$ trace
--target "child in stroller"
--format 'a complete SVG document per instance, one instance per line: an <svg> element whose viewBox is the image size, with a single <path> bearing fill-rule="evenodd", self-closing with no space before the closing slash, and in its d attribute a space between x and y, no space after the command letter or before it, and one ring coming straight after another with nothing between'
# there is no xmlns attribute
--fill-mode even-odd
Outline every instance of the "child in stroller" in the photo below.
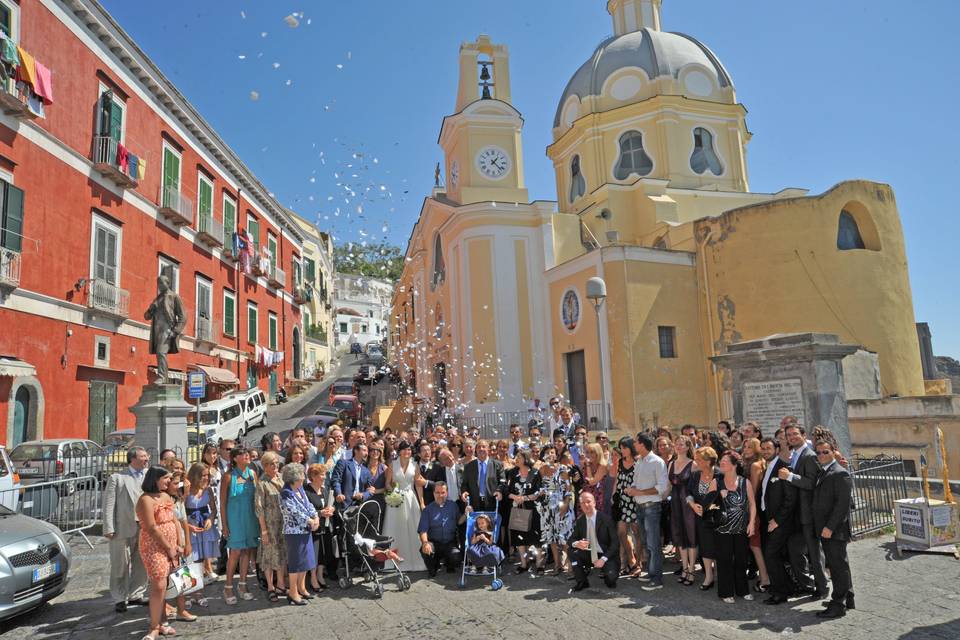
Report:
<svg viewBox="0 0 960 640"><path fill-rule="evenodd" d="M372 557L375 562L382 563L391 560L399 563L403 562L403 558L399 556L396 550L390 548L393 542L393 537L376 535L372 538L364 537L357 533L354 536L354 543L359 548L365 549L366 554Z"/></svg>
<svg viewBox="0 0 960 640"><path fill-rule="evenodd" d="M483 568L485 573L491 573L493 567L499 566L504 558L504 552L493 542L493 524L489 515L479 514L475 520L474 534L471 538L470 545L467 550L467 558L475 567Z"/></svg>

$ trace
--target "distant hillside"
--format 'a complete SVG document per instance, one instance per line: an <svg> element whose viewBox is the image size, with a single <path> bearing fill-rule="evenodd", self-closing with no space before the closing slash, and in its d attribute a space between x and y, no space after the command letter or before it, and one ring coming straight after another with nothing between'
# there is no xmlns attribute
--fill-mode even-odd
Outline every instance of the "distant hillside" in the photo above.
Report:
<svg viewBox="0 0 960 640"><path fill-rule="evenodd" d="M953 393L960 394L960 361L946 356L935 356L938 373L943 377L952 379Z"/></svg>

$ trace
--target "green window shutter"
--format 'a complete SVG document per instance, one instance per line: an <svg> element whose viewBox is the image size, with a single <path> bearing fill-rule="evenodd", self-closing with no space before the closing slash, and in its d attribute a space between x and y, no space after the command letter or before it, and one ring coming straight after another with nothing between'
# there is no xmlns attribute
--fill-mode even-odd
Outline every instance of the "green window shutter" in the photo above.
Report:
<svg viewBox="0 0 960 640"><path fill-rule="evenodd" d="M201 215L209 217L212 216L212 185L201 179L199 186L199 210Z"/></svg>
<svg viewBox="0 0 960 640"><path fill-rule="evenodd" d="M272 351L277 349L277 319L272 316L269 319L269 347Z"/></svg>
<svg viewBox="0 0 960 640"><path fill-rule="evenodd" d="M311 259L307 258L304 263L305 277L307 284L311 285L315 283L316 275L316 267L315 262Z"/></svg>
<svg viewBox="0 0 960 640"><path fill-rule="evenodd" d="M13 185L3 182L3 197L2 226L0 226L0 246L19 252L22 250L23 215L24 191Z"/></svg>
<svg viewBox="0 0 960 640"><path fill-rule="evenodd" d="M123 109L121 108L111 99L111 104L109 126L109 134L112 139L120 142L122 135Z"/></svg>
<svg viewBox="0 0 960 640"><path fill-rule="evenodd" d="M179 191L179 167L180 159L169 149L164 147L163 166L163 184L164 188L171 187L175 190Z"/></svg>
<svg viewBox="0 0 960 640"><path fill-rule="evenodd" d="M248 219L248 231L253 240L255 251L259 252L259 232L260 234L259 225L259 221L252 219Z"/></svg>
<svg viewBox="0 0 960 640"><path fill-rule="evenodd" d="M224 199L223 217L225 236L228 239L236 231L236 206L231 200Z"/></svg>
<svg viewBox="0 0 960 640"><path fill-rule="evenodd" d="M224 298L224 334L231 336L235 335L235 300L226 296Z"/></svg>
<svg viewBox="0 0 960 640"><path fill-rule="evenodd" d="M258 332L257 329L257 310L253 307L248 307L248 342L256 345Z"/></svg>

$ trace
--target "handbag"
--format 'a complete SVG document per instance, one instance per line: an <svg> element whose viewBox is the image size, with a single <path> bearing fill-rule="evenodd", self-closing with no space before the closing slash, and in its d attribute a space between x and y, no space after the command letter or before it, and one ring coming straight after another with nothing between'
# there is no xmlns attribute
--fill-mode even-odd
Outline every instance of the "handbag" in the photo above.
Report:
<svg viewBox="0 0 960 640"><path fill-rule="evenodd" d="M203 569L201 563L197 562L192 563L182 562L178 568L171 572L168 578L165 599L173 599L179 596L190 594L203 588Z"/></svg>
<svg viewBox="0 0 960 640"><path fill-rule="evenodd" d="M515 531L524 533L529 532L532 524L532 519L533 513L532 509L515 507L511 509L509 523L509 529Z"/></svg>
<svg viewBox="0 0 960 640"><path fill-rule="evenodd" d="M723 502L718 491L713 501L704 507L702 518L704 527L714 529L722 523L724 515Z"/></svg>

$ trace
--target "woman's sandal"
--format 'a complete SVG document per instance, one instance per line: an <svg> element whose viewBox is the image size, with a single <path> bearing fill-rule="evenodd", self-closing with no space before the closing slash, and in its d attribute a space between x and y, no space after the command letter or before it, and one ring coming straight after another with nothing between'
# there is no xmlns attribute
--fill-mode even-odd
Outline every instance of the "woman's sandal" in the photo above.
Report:
<svg viewBox="0 0 960 640"><path fill-rule="evenodd" d="M154 628L149 631L147 635L143 636L142 640L157 640L160 634L158 628Z"/></svg>
<svg viewBox="0 0 960 640"><path fill-rule="evenodd" d="M238 587L237 592L240 598L246 601L250 601L256 599L246 588L246 581L238 581L237 585ZM243 587L241 591L240 587Z"/></svg>
<svg viewBox="0 0 960 640"><path fill-rule="evenodd" d="M692 586L694 583L694 574L691 572L689 572L684 575L684 579L682 583L686 586Z"/></svg>
<svg viewBox="0 0 960 640"><path fill-rule="evenodd" d="M277 602L279 601L279 597L276 591L271 591L268 596L268 600L271 602Z"/></svg>
<svg viewBox="0 0 960 640"><path fill-rule="evenodd" d="M235 590L232 585L225 585L224 588L224 600L227 605L236 605L238 601L236 595L232 595L228 596L227 593L228 588L233 594Z"/></svg>
<svg viewBox="0 0 960 640"><path fill-rule="evenodd" d="M754 586L754 591L760 593L765 593L769 590L770 584L762 584L758 582Z"/></svg>
<svg viewBox="0 0 960 640"><path fill-rule="evenodd" d="M166 636L173 636L177 634L176 630L172 627L165 624L161 624L158 628L159 635Z"/></svg>
<svg viewBox="0 0 960 640"><path fill-rule="evenodd" d="M183 615L179 613L176 616L176 620L180 621L189 622L195 622L198 618L198 616L190 614Z"/></svg>

